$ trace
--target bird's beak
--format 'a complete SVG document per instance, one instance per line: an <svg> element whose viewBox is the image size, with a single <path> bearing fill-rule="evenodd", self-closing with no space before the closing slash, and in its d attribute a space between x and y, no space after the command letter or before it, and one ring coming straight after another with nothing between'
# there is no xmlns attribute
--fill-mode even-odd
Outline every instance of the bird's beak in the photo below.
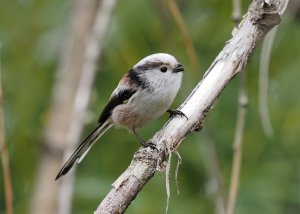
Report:
<svg viewBox="0 0 300 214"><path fill-rule="evenodd" d="M174 74L175 73L184 71L184 68L182 64L178 64L173 70Z"/></svg>

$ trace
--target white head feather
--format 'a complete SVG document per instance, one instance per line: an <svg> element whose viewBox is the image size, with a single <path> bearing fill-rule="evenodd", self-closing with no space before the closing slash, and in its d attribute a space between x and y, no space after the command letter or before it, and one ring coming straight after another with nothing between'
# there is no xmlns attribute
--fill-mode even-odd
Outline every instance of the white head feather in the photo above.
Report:
<svg viewBox="0 0 300 214"><path fill-rule="evenodd" d="M176 59L176 58L169 54L165 53L155 53L157 54L153 54L146 57L141 60L136 64L135 64L133 68L135 68L139 66L143 65L147 63L156 62L162 62L170 64L173 67L177 66L178 62Z"/></svg>

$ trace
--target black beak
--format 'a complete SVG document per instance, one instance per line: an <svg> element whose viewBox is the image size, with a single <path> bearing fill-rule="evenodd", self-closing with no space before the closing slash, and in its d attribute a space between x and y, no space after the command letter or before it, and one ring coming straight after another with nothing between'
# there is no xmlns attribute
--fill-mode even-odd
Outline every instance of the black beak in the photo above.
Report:
<svg viewBox="0 0 300 214"><path fill-rule="evenodd" d="M184 68L182 64L178 64L173 70L174 73L175 71L175 73L184 71Z"/></svg>

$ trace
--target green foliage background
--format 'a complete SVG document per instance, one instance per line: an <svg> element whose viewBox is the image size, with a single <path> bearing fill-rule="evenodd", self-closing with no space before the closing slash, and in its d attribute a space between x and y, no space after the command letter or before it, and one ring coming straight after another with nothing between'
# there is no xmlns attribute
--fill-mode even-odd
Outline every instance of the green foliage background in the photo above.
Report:
<svg viewBox="0 0 300 214"><path fill-rule="evenodd" d="M33 188L39 159L41 139L51 97L55 74L58 67L71 13L71 1L49 0L2 0L0 4L0 33L6 131L6 139L9 146L14 194L14 203L15 213L28 213ZM259 50L254 52L247 67L247 87L250 103L248 110L244 142L244 153L236 213L254 213L259 214L300 213L300 93L300 42L300 21L288 11L285 15L276 36L270 65L269 106L275 135L268 139L263 132L259 117L257 101ZM204 0L178 1L191 37L195 45L201 66L201 71L192 71L180 33L163 1L124 0L118 2L105 43L104 53L99 65L85 130L82 137L86 136L96 123L99 114L122 75L144 56L157 52L167 52L176 56L186 67L182 88L173 105L177 107L183 102L202 75L230 37L233 24L230 18L232 6L230 1ZM139 145L135 138L124 129L111 129L78 167L73 207L74 213L92 213L101 199L106 195L112 183L128 165ZM171 195L169 213L214 213L213 196L210 192L209 181L210 154L208 148L210 139L206 123L201 133L192 133L183 142L179 151L183 160L179 173L180 196L177 195L174 182L171 178ZM209 113L207 118L224 177L225 190L227 190L230 179L232 152L232 144L237 112L238 78L234 79L221 95L214 108ZM166 202L164 174L157 173L129 207L126 213L164 213ZM149 138L161 127L169 116L166 115L139 131L144 138ZM0 214L4 212L3 179L1 168L0 175ZM243 1L243 13L247 10L249 1ZM171 174L175 171L173 166Z"/></svg>

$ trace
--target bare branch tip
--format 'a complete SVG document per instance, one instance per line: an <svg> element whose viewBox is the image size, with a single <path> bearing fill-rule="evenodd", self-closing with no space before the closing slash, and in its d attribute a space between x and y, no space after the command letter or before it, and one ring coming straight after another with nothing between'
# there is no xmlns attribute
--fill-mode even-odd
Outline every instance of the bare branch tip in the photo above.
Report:
<svg viewBox="0 0 300 214"><path fill-rule="evenodd" d="M261 27L269 29L270 29L281 22L281 17L286 8L289 1L290 0L255 0L251 5L249 9L250 15L250 19L253 23L258 25Z"/></svg>

